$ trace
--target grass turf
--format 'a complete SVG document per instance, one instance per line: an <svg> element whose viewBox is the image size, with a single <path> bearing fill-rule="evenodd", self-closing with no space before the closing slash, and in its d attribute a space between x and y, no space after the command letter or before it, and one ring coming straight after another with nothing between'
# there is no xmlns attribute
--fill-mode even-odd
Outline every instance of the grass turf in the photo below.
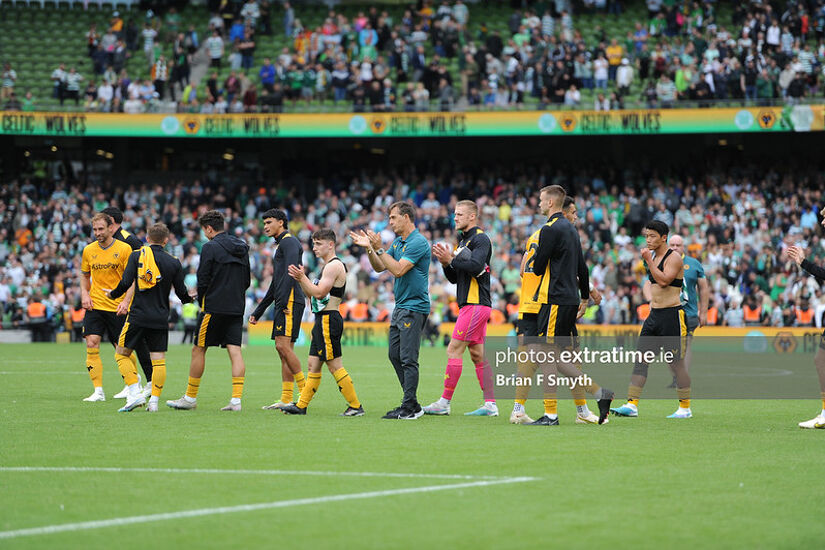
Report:
<svg viewBox="0 0 825 550"><path fill-rule="evenodd" d="M480 392L468 359L453 404L453 416L389 422L379 417L401 399L397 380L381 348L345 348L345 363L368 415L361 418L338 418L346 405L327 371L306 417L289 417L259 408L280 396L280 373L273 347L246 348L247 370L243 412L219 413L230 394L230 375L225 351L211 349L196 411L173 411L163 405L158 414L115 412L123 402L110 397L123 387L112 358L104 347L104 385L109 399L101 404L80 401L91 392L81 345L37 345L0 346L0 434L0 468L24 466L274 470L294 470L308 473L286 475L159 472L25 472L0 469L0 531L218 507L472 482L464 479L314 475L308 472L379 472L541 478L529 482L316 503L40 535L0 538L2 548L171 547L174 543L193 547L301 545L316 548L381 548L542 546L659 548L674 544L708 547L794 548L819 546L825 537L825 526L814 519L825 502L821 488L823 431L800 431L795 424L816 414L818 401L705 400L693 403L695 418L683 422L663 418L675 409L675 399L642 401L639 419L614 419L604 427L573 425L575 410L570 400L560 401L560 428L534 428L507 424L511 401L500 400L501 418L465 418L460 414L479 406ZM422 348L420 398L424 405L439 396L444 370L444 348ZM161 401L180 397L186 385L189 348L173 345L167 362L169 374ZM539 416L541 402L529 401L528 413ZM306 348L296 350L305 365Z"/></svg>

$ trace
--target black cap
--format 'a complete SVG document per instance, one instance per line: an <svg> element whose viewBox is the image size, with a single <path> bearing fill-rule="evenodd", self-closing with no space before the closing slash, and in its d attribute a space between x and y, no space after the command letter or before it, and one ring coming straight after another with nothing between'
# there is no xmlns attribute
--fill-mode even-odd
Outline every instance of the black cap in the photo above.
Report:
<svg viewBox="0 0 825 550"><path fill-rule="evenodd" d="M108 215L113 219L116 224L121 224L123 220L123 213L119 208L110 206L102 210L101 212Z"/></svg>

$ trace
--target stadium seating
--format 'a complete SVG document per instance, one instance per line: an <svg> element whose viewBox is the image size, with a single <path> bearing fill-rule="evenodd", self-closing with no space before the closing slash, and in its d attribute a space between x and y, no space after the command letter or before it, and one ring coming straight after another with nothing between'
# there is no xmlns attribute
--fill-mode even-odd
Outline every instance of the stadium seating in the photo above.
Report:
<svg viewBox="0 0 825 550"><path fill-rule="evenodd" d="M106 28L112 9L119 9L125 22L132 18L141 26L145 16L132 1L44 1L3 3L0 19L0 46L4 60L11 63L18 74L16 89L20 98L29 90L35 97L37 109L58 108L58 102L52 98L51 72L61 62L78 67L78 71L88 78L92 75L91 61L86 55L86 33L91 23L96 23L100 32ZM647 25L648 15L643 2L626 2L622 14L575 14L574 24L588 48L596 47L599 28L603 29L608 39L617 38L621 42L637 21ZM470 16L467 35L469 41L480 43L482 24L491 32L498 31L505 40L510 36L508 21L513 9L507 4L468 4ZM252 82L256 82L258 69L265 55L275 57L285 47L293 47L293 40L284 37L282 23L283 12L274 5L271 16L273 34L267 36L257 33L254 67L250 75ZM207 25L210 15L203 6L187 6L180 11L182 29L193 23L203 43L207 35ZM306 28L315 28L321 25L328 14L326 5L296 5L296 16ZM130 77L143 79L149 76L149 69L143 61L142 40L126 66ZM303 101L286 109L295 111L340 110L352 109L348 101L333 107L331 100L321 101L316 99L308 104ZM625 97L626 107L643 106L641 95L644 84L636 77ZM452 78L455 93L461 95L458 57L442 60ZM396 26L404 13L405 5L379 5L379 10L387 11ZM581 90L580 107L591 109L598 90L585 88ZM351 20L359 11L366 11L367 5L343 5L334 9ZM717 7L716 19L722 24L729 22L732 14L727 4ZM511 108L535 108L539 106L539 99L525 93L524 104ZM230 72L227 62L219 72L219 81L223 82ZM198 88L199 99L206 95L205 78ZM428 60L433 54L432 44L428 41L424 43ZM431 106L436 109L439 103L431 97ZM608 92L616 88L611 81ZM67 105L63 109L75 109L74 105ZM232 49L227 46L225 58ZM58 35L62 40L49 40ZM167 56L170 46L165 44Z"/></svg>

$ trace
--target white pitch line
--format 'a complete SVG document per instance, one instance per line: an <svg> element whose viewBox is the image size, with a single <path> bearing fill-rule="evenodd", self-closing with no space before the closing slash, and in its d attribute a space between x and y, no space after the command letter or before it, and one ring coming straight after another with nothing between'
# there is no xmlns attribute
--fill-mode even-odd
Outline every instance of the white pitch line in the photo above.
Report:
<svg viewBox="0 0 825 550"><path fill-rule="evenodd" d="M517 477L500 479L451 484L346 494L252 504L199 509L175 512L64 524L6 531L0 532L0 539L4 539L112 527L159 521L243 512L248 512L287 507L383 497L419 493L461 489L532 481L536 479L531 477Z"/></svg>
<svg viewBox="0 0 825 550"><path fill-rule="evenodd" d="M50 376L57 375L79 375L88 376L88 372L53 371L0 371L0 375L24 375L29 376L46 375Z"/></svg>
<svg viewBox="0 0 825 550"><path fill-rule="evenodd" d="M288 470L255 470L233 469L189 469L167 468L133 468L111 467L55 467L22 466L18 467L0 467L0 472L93 472L116 473L156 473L179 474L212 474L284 476L288 475L303 476L322 476L337 477L341 476L356 477L416 478L429 479L475 480L500 480L513 478L501 476L482 476L451 474L430 474L379 472L352 472Z"/></svg>

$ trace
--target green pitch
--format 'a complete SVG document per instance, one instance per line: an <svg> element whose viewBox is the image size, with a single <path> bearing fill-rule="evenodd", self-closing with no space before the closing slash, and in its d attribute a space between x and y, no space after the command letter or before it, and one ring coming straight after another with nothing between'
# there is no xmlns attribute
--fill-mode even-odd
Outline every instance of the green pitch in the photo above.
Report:
<svg viewBox="0 0 825 550"><path fill-rule="evenodd" d="M664 419L676 407L676 399L642 401L639 419L614 419L603 427L574 425L575 409L570 399L559 402L561 427L537 428L507 424L512 401L500 401L501 418L464 418L461 413L478 407L481 395L468 359L449 417L425 417L416 421L385 421L379 417L400 401L400 389L382 348L345 348L345 363L368 415L360 418L337 417L347 407L328 371L306 417L289 417L259 408L280 396L280 370L273 347L246 348L247 374L242 413L220 413L230 394L229 364L224 350L210 349L196 411L173 411L163 404L185 390L189 348L171 348L161 410L153 416L140 409L126 415L115 412L124 401L110 398L123 387L109 348L104 348L105 403L81 402L91 391L81 345L1 345L0 354L0 548L252 548L469 548L536 547L647 548L686 547L813 548L825 541L825 525L819 520L825 499L822 489L824 431L797 429L796 422L814 417L820 404L815 386L808 401L694 401L694 418L683 422ZM444 374L444 348L423 348L420 398L423 405L439 397ZM541 402L529 401L528 414L541 415ZM668 380L652 377L648 384L667 384ZM303 362L307 348L297 350Z"/></svg>

